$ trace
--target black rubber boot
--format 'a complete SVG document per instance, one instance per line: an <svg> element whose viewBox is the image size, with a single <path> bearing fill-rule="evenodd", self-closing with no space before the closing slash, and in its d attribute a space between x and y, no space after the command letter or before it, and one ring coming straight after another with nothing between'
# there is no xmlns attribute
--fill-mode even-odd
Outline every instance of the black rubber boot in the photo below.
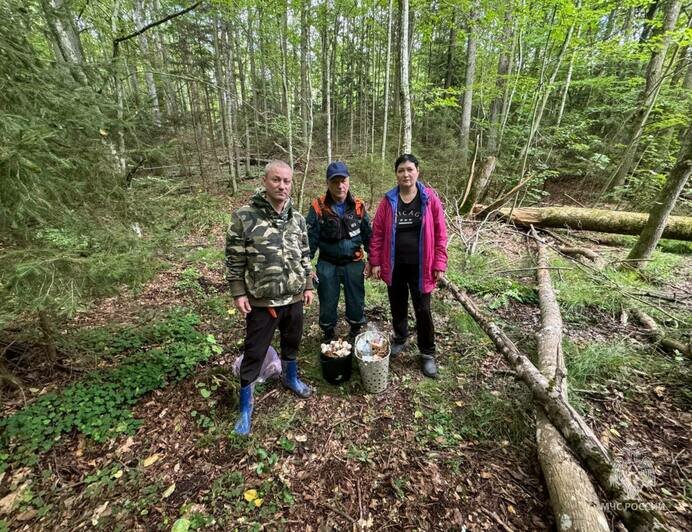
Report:
<svg viewBox="0 0 692 532"><path fill-rule="evenodd" d="M437 378L438 372L436 361L434 355L427 355L421 354L421 362L422 370L425 376L432 378Z"/></svg>
<svg viewBox="0 0 692 532"><path fill-rule="evenodd" d="M390 356L393 360L395 358L404 351L406 345L405 342L399 343L395 341L392 341L390 349Z"/></svg>

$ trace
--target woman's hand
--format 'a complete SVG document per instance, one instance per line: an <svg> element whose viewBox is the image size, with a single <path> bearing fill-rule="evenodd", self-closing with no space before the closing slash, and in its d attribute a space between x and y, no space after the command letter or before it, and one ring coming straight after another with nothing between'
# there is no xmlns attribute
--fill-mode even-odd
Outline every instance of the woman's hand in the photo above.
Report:
<svg viewBox="0 0 692 532"><path fill-rule="evenodd" d="M435 270L433 272L433 276L435 283L439 282L444 276L445 271Z"/></svg>
<svg viewBox="0 0 692 532"><path fill-rule="evenodd" d="M370 276L374 279L381 279L380 275L381 271L381 267L379 266L371 266L370 271Z"/></svg>

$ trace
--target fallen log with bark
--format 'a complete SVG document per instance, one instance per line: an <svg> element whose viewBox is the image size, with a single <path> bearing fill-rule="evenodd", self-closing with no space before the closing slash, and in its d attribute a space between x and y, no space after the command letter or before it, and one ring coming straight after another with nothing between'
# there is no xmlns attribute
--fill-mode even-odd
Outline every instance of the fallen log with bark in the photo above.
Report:
<svg viewBox="0 0 692 532"><path fill-rule="evenodd" d="M640 531L663 530L659 515L649 505L636 498L637 492L629 479L617 465L603 445L583 419L568 402L564 400L554 379L547 379L488 316L478 308L470 297L444 278L439 284L447 288L492 341L505 360L529 389L535 402L541 407L550 421L559 431L574 453L593 476L603 490L629 531Z"/></svg>
<svg viewBox="0 0 692 532"><path fill-rule="evenodd" d="M537 227L560 228L632 235L639 235L649 217L648 213L603 210L561 206L559 207L525 208L503 208L496 210L501 217L517 225L527 227L533 225ZM692 241L692 217L678 216L670 216L662 235L663 238ZM487 212L488 208L478 205L473 209L477 216Z"/></svg>
<svg viewBox="0 0 692 532"><path fill-rule="evenodd" d="M561 434L550 421L543 410L538 408L536 414L536 436L538 457L549 492L557 529L561 531L581 531L585 532L610 531L609 526L598 497L589 477L570 451L568 446ZM538 368L545 378L553 381L562 399L567 403L567 376L562 347L562 318L551 280L547 250L534 230L532 230L537 247L538 265L536 272L538 286L541 317L541 328L537 336L538 358Z"/></svg>

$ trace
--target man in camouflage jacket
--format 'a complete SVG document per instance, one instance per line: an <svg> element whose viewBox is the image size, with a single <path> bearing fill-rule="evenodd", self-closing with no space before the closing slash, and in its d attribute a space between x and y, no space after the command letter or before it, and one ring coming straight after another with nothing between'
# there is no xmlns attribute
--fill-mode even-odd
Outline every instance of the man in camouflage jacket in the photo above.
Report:
<svg viewBox="0 0 692 532"><path fill-rule="evenodd" d="M246 333L243 358L240 368L240 416L235 426L235 433L246 436L250 430L252 407L252 386L257 377L277 326L280 332L280 345L283 384L299 396L305 398L311 394L310 388L299 379L296 358L303 332L303 304L310 305L313 299L313 289L306 223L302 215L293 209L290 198L292 183L292 170L284 161L272 161L267 165L262 182L263 187L256 192L249 203L234 212L227 232L225 253L228 279L235 306L246 317Z"/></svg>

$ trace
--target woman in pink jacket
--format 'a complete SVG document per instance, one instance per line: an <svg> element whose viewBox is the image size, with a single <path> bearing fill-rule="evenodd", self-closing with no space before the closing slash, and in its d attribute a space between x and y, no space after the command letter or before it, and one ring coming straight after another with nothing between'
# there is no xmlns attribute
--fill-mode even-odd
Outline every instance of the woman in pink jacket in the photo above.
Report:
<svg viewBox="0 0 692 532"><path fill-rule="evenodd" d="M426 376L435 378L437 374L435 351L434 327L430 307L431 293L447 268L447 233L443 208L440 199L435 190L418 181L419 165L417 158L410 154L403 154L395 162L397 186L386 193L378 206L373 222L373 230L370 243L369 262L370 275L376 279L382 279L387 285L394 332L391 349L392 356L396 356L404 349L408 331L408 299L410 294L416 318L417 343L421 356L422 371Z"/></svg>

